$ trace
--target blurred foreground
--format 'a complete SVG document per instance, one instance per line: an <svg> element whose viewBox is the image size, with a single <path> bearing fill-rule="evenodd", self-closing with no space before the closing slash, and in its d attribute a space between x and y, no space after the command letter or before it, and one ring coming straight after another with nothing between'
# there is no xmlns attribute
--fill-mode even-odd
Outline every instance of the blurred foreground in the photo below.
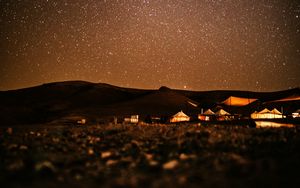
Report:
<svg viewBox="0 0 300 188"><path fill-rule="evenodd" d="M300 127L286 128L263 128L259 129L237 126L200 126L192 124L182 124L180 125L151 125L147 126L135 125L110 125L71 127L62 126L50 127L4 128L0 128L0 179L1 187L60 187L64 186L73 187L209 187L283 187L289 186L296 187L300 182L299 176L300 166Z"/></svg>

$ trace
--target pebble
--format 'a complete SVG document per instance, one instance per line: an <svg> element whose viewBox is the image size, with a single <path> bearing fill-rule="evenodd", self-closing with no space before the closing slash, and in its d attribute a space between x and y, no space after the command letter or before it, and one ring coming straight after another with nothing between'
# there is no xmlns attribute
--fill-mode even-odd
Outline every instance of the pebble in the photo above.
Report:
<svg viewBox="0 0 300 188"><path fill-rule="evenodd" d="M88 151L88 155L93 155L94 154L94 150L91 148L89 148Z"/></svg>
<svg viewBox="0 0 300 188"><path fill-rule="evenodd" d="M102 160L103 159L108 158L113 154L109 151L105 151L107 152L102 152L101 155Z"/></svg>
<svg viewBox="0 0 300 188"><path fill-rule="evenodd" d="M173 160L169 161L163 164L163 169L167 170L171 170L177 167L178 165L179 164L177 160Z"/></svg>
<svg viewBox="0 0 300 188"><path fill-rule="evenodd" d="M111 159L107 161L106 164L107 166L111 166L117 164L119 162L116 160L111 160Z"/></svg>

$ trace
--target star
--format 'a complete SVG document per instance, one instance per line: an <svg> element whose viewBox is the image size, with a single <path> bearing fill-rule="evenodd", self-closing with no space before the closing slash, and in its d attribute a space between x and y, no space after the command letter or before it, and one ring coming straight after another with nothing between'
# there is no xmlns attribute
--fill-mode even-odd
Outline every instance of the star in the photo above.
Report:
<svg viewBox="0 0 300 188"><path fill-rule="evenodd" d="M273 0L267 1L255 0L247 2L241 0L231 1L199 1L195 0L185 1L161 1L120 1L92 0L84 1L78 0L68 1L48 0L31 3L20 1L3 0L1 4L0 21L1 26L0 35L1 62L0 71L0 90L14 89L36 85L43 83L66 80L83 80L93 82L101 81L124 87L159 88L162 84L171 87L181 89L208 90L230 89L241 90L265 91L286 89L292 87L299 87L300 78L296 70L300 70L299 4L297 0L279 1Z"/></svg>

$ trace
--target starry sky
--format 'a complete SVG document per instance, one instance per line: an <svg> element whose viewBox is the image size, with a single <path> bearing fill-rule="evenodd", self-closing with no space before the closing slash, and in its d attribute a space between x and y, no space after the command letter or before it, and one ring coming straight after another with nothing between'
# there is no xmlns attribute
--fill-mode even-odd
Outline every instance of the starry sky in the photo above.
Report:
<svg viewBox="0 0 300 188"><path fill-rule="evenodd" d="M172 88L194 90L209 90L230 89L237 90L270 91L300 87L300 2L296 0L0 0L0 90L7 90L32 86L50 82L70 80L82 80L94 82L101 82L125 87L146 88L156 89L163 85Z"/></svg>

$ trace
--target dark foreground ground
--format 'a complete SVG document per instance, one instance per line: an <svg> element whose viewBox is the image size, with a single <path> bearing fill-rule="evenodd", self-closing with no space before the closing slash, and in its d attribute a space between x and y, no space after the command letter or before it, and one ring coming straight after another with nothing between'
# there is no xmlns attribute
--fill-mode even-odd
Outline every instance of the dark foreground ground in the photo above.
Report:
<svg viewBox="0 0 300 188"><path fill-rule="evenodd" d="M290 128L271 128L259 129L236 126L200 126L189 124L182 125L142 126L125 125L111 126L62 127L16 128L9 130L5 128L0 128L0 187L120 187L288 187L298 187L300 182L300 127Z"/></svg>

